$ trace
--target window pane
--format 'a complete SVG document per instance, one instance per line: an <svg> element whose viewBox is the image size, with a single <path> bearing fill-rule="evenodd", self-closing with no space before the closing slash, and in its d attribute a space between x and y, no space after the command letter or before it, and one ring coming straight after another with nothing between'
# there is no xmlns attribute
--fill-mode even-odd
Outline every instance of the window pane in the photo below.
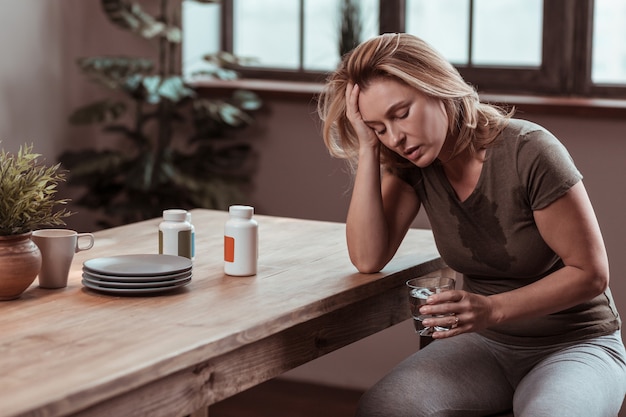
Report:
<svg viewBox="0 0 626 417"><path fill-rule="evenodd" d="M299 27L299 0L233 0L234 16L233 52L236 56L257 58L259 62L258 66L297 69L299 65L299 40L300 36Z"/></svg>
<svg viewBox="0 0 626 417"><path fill-rule="evenodd" d="M338 45L338 27L340 4L340 0L310 0L305 2L304 43L304 68L314 70L322 70L334 68L337 64L339 60Z"/></svg>
<svg viewBox="0 0 626 417"><path fill-rule="evenodd" d="M467 64L469 56L469 0L406 0L406 32L417 36L423 39L445 56L451 62L455 64Z"/></svg>
<svg viewBox="0 0 626 417"><path fill-rule="evenodd" d="M542 41L543 0L474 0L474 17L472 63L476 65L493 65L538 67L541 65Z"/></svg>
<svg viewBox="0 0 626 417"><path fill-rule="evenodd" d="M341 18L340 13L342 0L305 0L304 45L304 69L325 71L335 69L340 59L339 46ZM355 3L359 6L362 30L360 40L362 41L378 34L378 0L362 0Z"/></svg>
<svg viewBox="0 0 626 417"><path fill-rule="evenodd" d="M209 64L205 62L202 58L205 54L217 52L219 50L220 18L220 6L217 4L202 4L197 2L185 0L182 4L182 27L183 33L182 52L182 69L184 77L188 77L195 73L208 68Z"/></svg>
<svg viewBox="0 0 626 417"><path fill-rule="evenodd" d="M598 84L626 84L626 2L611 0L595 0L594 5L592 76L592 82Z"/></svg>

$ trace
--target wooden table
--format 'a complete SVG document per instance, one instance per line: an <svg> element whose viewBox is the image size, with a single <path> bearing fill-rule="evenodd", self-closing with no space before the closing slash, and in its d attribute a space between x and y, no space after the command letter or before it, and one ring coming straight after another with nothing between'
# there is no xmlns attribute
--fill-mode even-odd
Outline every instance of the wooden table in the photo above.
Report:
<svg viewBox="0 0 626 417"><path fill-rule="evenodd" d="M76 254L70 274L68 287L60 290L39 289L36 282L17 300L0 303L0 416L184 416L278 375L299 365L407 319L409 312L404 282L409 278L444 268L429 230L411 230L394 259L380 274L358 274L347 257L344 224L263 216L258 216L260 241L259 273L252 277L230 277L223 274L223 225L227 218L226 211L193 210L197 249L192 283L168 295L134 297L105 295L85 289L81 283L82 262L91 258L137 253L157 253L157 219L97 232L94 249Z"/></svg>

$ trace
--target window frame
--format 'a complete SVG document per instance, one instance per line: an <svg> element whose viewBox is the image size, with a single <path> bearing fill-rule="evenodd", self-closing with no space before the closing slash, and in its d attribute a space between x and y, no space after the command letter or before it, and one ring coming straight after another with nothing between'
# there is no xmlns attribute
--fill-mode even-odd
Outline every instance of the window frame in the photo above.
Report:
<svg viewBox="0 0 626 417"><path fill-rule="evenodd" d="M573 97L626 98L626 86L612 85L594 85L591 80L591 68L594 0L544 0L544 8L542 58L542 65L538 68L493 67L469 65L455 65L466 81L477 87L480 92L495 94L521 95L528 94L550 96ZM256 79L313 82L323 82L329 73L299 69L290 70L271 68L251 68L247 67L238 69L242 77ZM379 27L380 33L405 31L405 0L381 0L379 15ZM226 51L233 52L233 0L222 0L221 17L221 48Z"/></svg>
<svg viewBox="0 0 626 417"><path fill-rule="evenodd" d="M327 75L326 72L297 69L291 70L282 68L260 67L241 67L236 70L245 78L276 80L313 82L323 82ZM232 53L234 49L233 32L234 34L234 11L233 0L221 0L221 29L220 33L221 41L221 50ZM300 31L300 44L301 48L299 60L302 63L302 41L303 35L301 26ZM301 10L299 19L303 19L303 11ZM304 1L300 0L301 4Z"/></svg>

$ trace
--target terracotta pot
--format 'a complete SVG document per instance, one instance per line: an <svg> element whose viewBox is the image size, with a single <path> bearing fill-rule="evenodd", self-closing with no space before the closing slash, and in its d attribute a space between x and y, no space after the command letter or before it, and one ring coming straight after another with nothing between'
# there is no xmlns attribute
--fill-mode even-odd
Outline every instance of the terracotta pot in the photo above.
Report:
<svg viewBox="0 0 626 417"><path fill-rule="evenodd" d="M38 247L31 239L31 232L18 235L0 236L0 301L16 299L31 285L37 276L41 267L42 258Z"/></svg>

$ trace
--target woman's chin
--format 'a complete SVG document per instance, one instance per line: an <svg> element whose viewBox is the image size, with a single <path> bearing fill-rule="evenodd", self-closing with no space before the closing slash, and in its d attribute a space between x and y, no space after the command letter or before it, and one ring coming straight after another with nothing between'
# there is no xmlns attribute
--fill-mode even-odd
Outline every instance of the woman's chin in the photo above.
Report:
<svg viewBox="0 0 626 417"><path fill-rule="evenodd" d="M431 157L428 155L419 155L418 157L412 158L405 158L409 161L414 165L420 168L425 168L431 165L436 159L437 158Z"/></svg>

